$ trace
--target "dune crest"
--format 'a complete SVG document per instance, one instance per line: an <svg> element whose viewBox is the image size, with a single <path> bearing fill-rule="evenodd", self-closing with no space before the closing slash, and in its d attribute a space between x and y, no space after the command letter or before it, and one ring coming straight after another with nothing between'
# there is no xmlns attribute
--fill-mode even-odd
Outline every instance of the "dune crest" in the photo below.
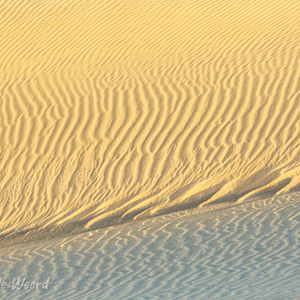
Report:
<svg viewBox="0 0 300 300"><path fill-rule="evenodd" d="M33 0L21 1L0 1L0 235L49 229L81 231L212 203L242 201L248 197L279 194L300 189L300 134L299 59L300 31L298 19L299 0L280 1L253 0L247 1L157 1L109 1Z"/></svg>
<svg viewBox="0 0 300 300"><path fill-rule="evenodd" d="M14 278L25 278L30 282L34 280L45 282L49 279L49 288L25 289L13 290L8 287L1 289L2 299L96 299L193 299L197 300L216 299L236 300L245 299L297 299L300 292L299 248L300 240L299 227L300 192L262 199L250 200L226 209L222 205L178 212L117 226L112 226L76 235L50 241L33 242L0 249L1 282L12 282Z"/></svg>

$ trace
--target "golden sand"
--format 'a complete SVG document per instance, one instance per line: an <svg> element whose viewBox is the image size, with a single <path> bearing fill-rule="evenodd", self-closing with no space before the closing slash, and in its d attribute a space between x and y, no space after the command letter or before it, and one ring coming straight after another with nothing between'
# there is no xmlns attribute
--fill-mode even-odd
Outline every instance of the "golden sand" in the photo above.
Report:
<svg viewBox="0 0 300 300"><path fill-rule="evenodd" d="M57 229L69 225L83 230L207 204L242 200L260 194L280 194L298 189L300 181L300 140L299 53L300 37L299 14L300 4L298 0L197 1L185 0L164 1L60 0L1 0L0 6L0 234L26 232L35 229Z"/></svg>

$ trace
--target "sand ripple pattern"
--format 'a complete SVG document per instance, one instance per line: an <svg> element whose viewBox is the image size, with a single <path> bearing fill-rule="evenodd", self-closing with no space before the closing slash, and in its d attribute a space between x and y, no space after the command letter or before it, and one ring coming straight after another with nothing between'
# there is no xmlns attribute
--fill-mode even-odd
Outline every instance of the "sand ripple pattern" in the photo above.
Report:
<svg viewBox="0 0 300 300"><path fill-rule="evenodd" d="M96 299L179 299L229 299L271 299L299 299L300 289L300 271L299 267L300 253L300 192L276 197L251 201L228 208L211 209L204 212L200 209L179 212L122 225L105 228L47 243L15 246L0 253L0 265L2 281L10 282L15 278L27 276L27 280L45 281L50 277L48 289L19 290L1 289L0 299Z"/></svg>
<svg viewBox="0 0 300 300"><path fill-rule="evenodd" d="M299 0L200 1L180 0L169 1L95 0L23 0L0 1L0 231L2 235L47 229L62 231L81 231L199 206L212 202L240 201L253 195L282 193L299 189L300 177L300 125L299 58L300 32L298 14L300 7Z"/></svg>

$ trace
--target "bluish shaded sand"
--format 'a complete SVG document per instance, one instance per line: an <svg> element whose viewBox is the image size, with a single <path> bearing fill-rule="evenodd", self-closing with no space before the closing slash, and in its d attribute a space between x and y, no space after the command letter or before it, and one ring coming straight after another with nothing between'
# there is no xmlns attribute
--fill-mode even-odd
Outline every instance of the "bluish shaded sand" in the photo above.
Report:
<svg viewBox="0 0 300 300"><path fill-rule="evenodd" d="M20 245L10 249L2 250L0 263L2 282L10 282L21 277L21 283L25 275L28 282L36 281L45 282L50 277L48 289L41 287L30 289L12 289L12 287L0 288L1 299L184 299L300 299L300 192L266 199L259 199L229 207L215 206L204 212L197 210L181 212L114 227L106 228L63 239L43 243Z"/></svg>

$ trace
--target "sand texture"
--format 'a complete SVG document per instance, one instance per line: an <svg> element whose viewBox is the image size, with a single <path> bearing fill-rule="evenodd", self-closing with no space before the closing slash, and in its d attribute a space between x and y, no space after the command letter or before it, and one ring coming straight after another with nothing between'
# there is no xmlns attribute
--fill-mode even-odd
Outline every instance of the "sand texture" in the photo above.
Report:
<svg viewBox="0 0 300 300"><path fill-rule="evenodd" d="M41 300L49 299L84 300L113 299L117 300L132 299L205 300L209 299L240 300L284 300L298 300L300 293L300 270L299 266L300 256L300 192L247 202L226 209L214 209L204 213L202 209L183 211L123 225L104 228L55 241L39 244L35 243L0 251L0 265L2 280L8 284L13 281L14 277L23 279L26 275L26 281L38 280L43 282L50 278L48 289L26 289L22 288L13 290L9 287L0 290L0 299Z"/></svg>
<svg viewBox="0 0 300 300"><path fill-rule="evenodd" d="M214 203L242 202L251 197L270 196L299 190L300 178L300 134L299 51L300 47L299 0L192 1L188 0L161 1L105 0L1 0L0 5L0 235L45 234L73 233Z"/></svg>

